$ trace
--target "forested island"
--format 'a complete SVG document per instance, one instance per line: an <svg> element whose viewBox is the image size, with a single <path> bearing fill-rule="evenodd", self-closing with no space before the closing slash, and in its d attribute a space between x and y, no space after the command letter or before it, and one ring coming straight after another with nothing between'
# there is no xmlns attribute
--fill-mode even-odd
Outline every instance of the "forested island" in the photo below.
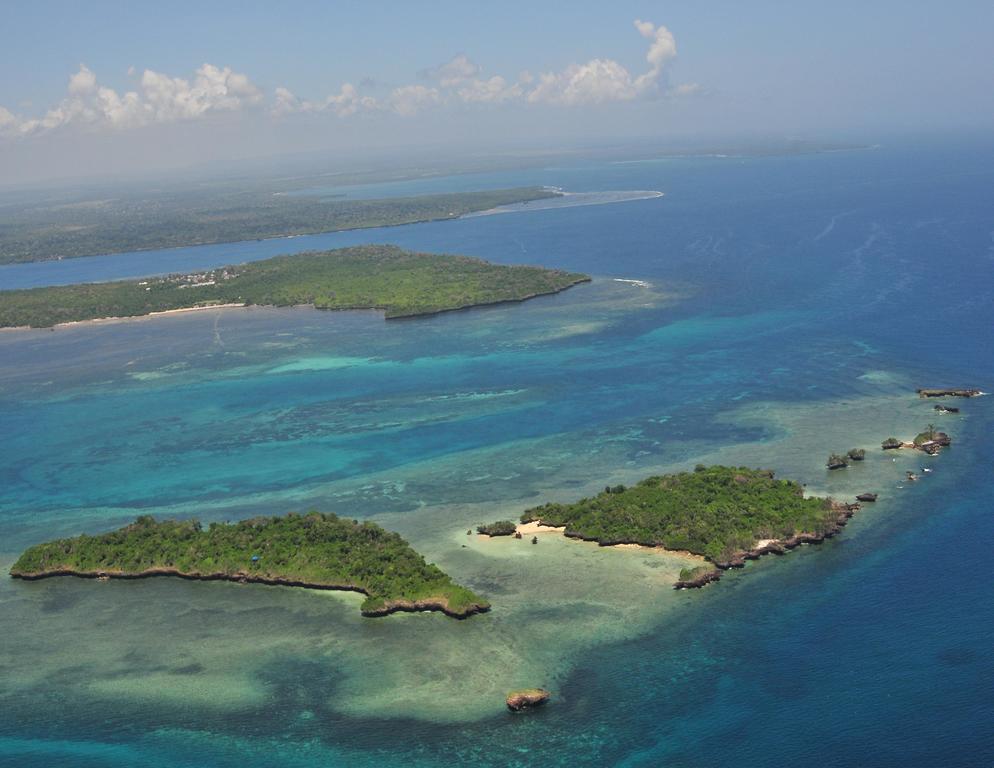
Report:
<svg viewBox="0 0 994 768"><path fill-rule="evenodd" d="M16 202L5 206L0 222L0 263L25 262L194 245L209 244L405 224L456 218L467 213L561 195L545 186L375 199L347 198L273 192L257 185L246 188L214 185L202 190L195 187L171 192L149 192L59 204L21 204Z"/></svg>
<svg viewBox="0 0 994 768"><path fill-rule="evenodd" d="M428 563L402 537L375 524L343 519L331 514L314 512L276 517L261 517L230 524L211 523L205 530L196 520L160 521L144 515L123 529L99 535L86 535L39 544L25 551L10 570L11 577L31 580L63 575L97 578L137 578L171 576L197 580L219 580L324 589L356 591L367 595L361 606L363 616L381 616L398 611L438 610L458 619L489 610L489 602L456 583L435 565Z"/></svg>
<svg viewBox="0 0 994 768"><path fill-rule="evenodd" d="M736 467L700 465L692 472L650 477L632 487L614 486L591 498L585 498L571 504L550 503L524 511L521 521L565 528L565 535L606 545L635 544L684 551L704 557L712 565L684 570L676 587L700 586L719 577L719 569L739 567L746 561L768 552L780 553L801 543L820 541L835 534L859 506L838 503L828 498L806 497L800 483L775 478L773 471Z"/></svg>
<svg viewBox="0 0 994 768"><path fill-rule="evenodd" d="M483 305L522 300L559 291L590 279L587 275L529 266L503 266L464 256L408 252L394 246L368 245L290 255L189 274L136 280L56 286L0 292L0 327L48 327L65 322L140 316L160 312L231 304L285 306L308 305L327 310L382 309L387 318L411 317Z"/></svg>

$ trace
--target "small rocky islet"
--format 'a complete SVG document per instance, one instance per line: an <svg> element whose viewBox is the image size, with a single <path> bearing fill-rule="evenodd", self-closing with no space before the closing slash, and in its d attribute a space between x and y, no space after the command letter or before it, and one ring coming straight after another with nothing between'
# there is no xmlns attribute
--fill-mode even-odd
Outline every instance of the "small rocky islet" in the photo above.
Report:
<svg viewBox="0 0 994 768"><path fill-rule="evenodd" d="M920 388L916 390L920 398L956 397L971 398L985 394L982 390L971 388L954 388L950 389L932 388Z"/></svg>
<svg viewBox="0 0 994 768"><path fill-rule="evenodd" d="M548 702L551 697L551 692L542 688L527 688L509 692L505 700L507 708L512 712L520 712L540 706Z"/></svg>

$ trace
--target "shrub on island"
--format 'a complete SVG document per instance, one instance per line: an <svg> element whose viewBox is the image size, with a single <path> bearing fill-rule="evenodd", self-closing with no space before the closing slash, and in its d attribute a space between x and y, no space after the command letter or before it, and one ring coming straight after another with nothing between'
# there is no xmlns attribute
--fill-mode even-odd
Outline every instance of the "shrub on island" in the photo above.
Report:
<svg viewBox="0 0 994 768"><path fill-rule="evenodd" d="M863 461L865 458L865 449L859 448L854 448L847 451L847 456L850 460L855 461Z"/></svg>
<svg viewBox="0 0 994 768"><path fill-rule="evenodd" d="M915 446L920 448L924 445L931 443L943 446L947 446L951 444L951 438L946 433L936 430L933 424L929 424L924 431L915 436L913 443Z"/></svg>
<svg viewBox="0 0 994 768"><path fill-rule="evenodd" d="M826 463L828 470L834 470L844 468L848 466L849 461L847 457L845 456L833 453L831 454Z"/></svg>
<svg viewBox="0 0 994 768"><path fill-rule="evenodd" d="M898 439L894 437L889 437L882 442L882 446L883 450L897 449L901 448L903 443Z"/></svg>
<svg viewBox="0 0 994 768"><path fill-rule="evenodd" d="M488 524L480 525L476 528L478 533L489 536L506 536L513 535L516 531L516 524L509 520L502 520Z"/></svg>

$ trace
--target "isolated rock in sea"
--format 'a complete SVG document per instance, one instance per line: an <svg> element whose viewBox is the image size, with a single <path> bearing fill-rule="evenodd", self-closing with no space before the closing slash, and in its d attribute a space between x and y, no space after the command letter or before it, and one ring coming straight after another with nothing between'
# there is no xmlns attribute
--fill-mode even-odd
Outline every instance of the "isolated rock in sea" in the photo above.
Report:
<svg viewBox="0 0 994 768"><path fill-rule="evenodd" d="M918 389L917 392L920 398L927 398L951 396L968 398L978 396L983 394L981 390L975 389Z"/></svg>
<svg viewBox="0 0 994 768"><path fill-rule="evenodd" d="M531 688L513 691L508 694L506 698L506 704L509 710L516 712L536 707L546 703L551 698L551 693L545 689L539 688Z"/></svg>
<svg viewBox="0 0 994 768"><path fill-rule="evenodd" d="M875 493L867 492L865 493L861 493L856 496L857 500L861 502L875 502L879 496Z"/></svg>
<svg viewBox="0 0 994 768"><path fill-rule="evenodd" d="M700 567L691 571L686 578L682 578L675 582L673 588L678 590L683 589L696 589L719 580L721 576L721 570L714 568Z"/></svg>
<svg viewBox="0 0 994 768"><path fill-rule="evenodd" d="M842 469L848 466L848 461L846 457L836 454L832 454L829 458L826 463L827 468L830 470Z"/></svg>

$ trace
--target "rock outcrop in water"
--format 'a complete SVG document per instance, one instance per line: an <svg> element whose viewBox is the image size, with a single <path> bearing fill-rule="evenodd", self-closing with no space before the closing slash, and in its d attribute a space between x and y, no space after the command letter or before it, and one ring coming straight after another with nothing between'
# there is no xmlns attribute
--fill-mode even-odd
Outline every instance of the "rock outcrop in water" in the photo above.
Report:
<svg viewBox="0 0 994 768"><path fill-rule="evenodd" d="M846 457L838 454L831 454L827 461L826 465L829 470L833 470L842 469L848 466L848 461Z"/></svg>
<svg viewBox="0 0 994 768"><path fill-rule="evenodd" d="M551 698L551 693L545 689L539 688L530 688L513 691L508 694L506 698L506 704L509 710L513 712L517 712L529 709L545 704Z"/></svg>
<svg viewBox="0 0 994 768"><path fill-rule="evenodd" d="M976 389L918 389L917 392L920 398L930 398L950 396L968 398L975 397L983 394L982 390Z"/></svg>
<svg viewBox="0 0 994 768"><path fill-rule="evenodd" d="M708 584L719 580L722 572L713 567L707 566L702 566L682 572L679 579L673 585L674 589L689 589L700 588Z"/></svg>

